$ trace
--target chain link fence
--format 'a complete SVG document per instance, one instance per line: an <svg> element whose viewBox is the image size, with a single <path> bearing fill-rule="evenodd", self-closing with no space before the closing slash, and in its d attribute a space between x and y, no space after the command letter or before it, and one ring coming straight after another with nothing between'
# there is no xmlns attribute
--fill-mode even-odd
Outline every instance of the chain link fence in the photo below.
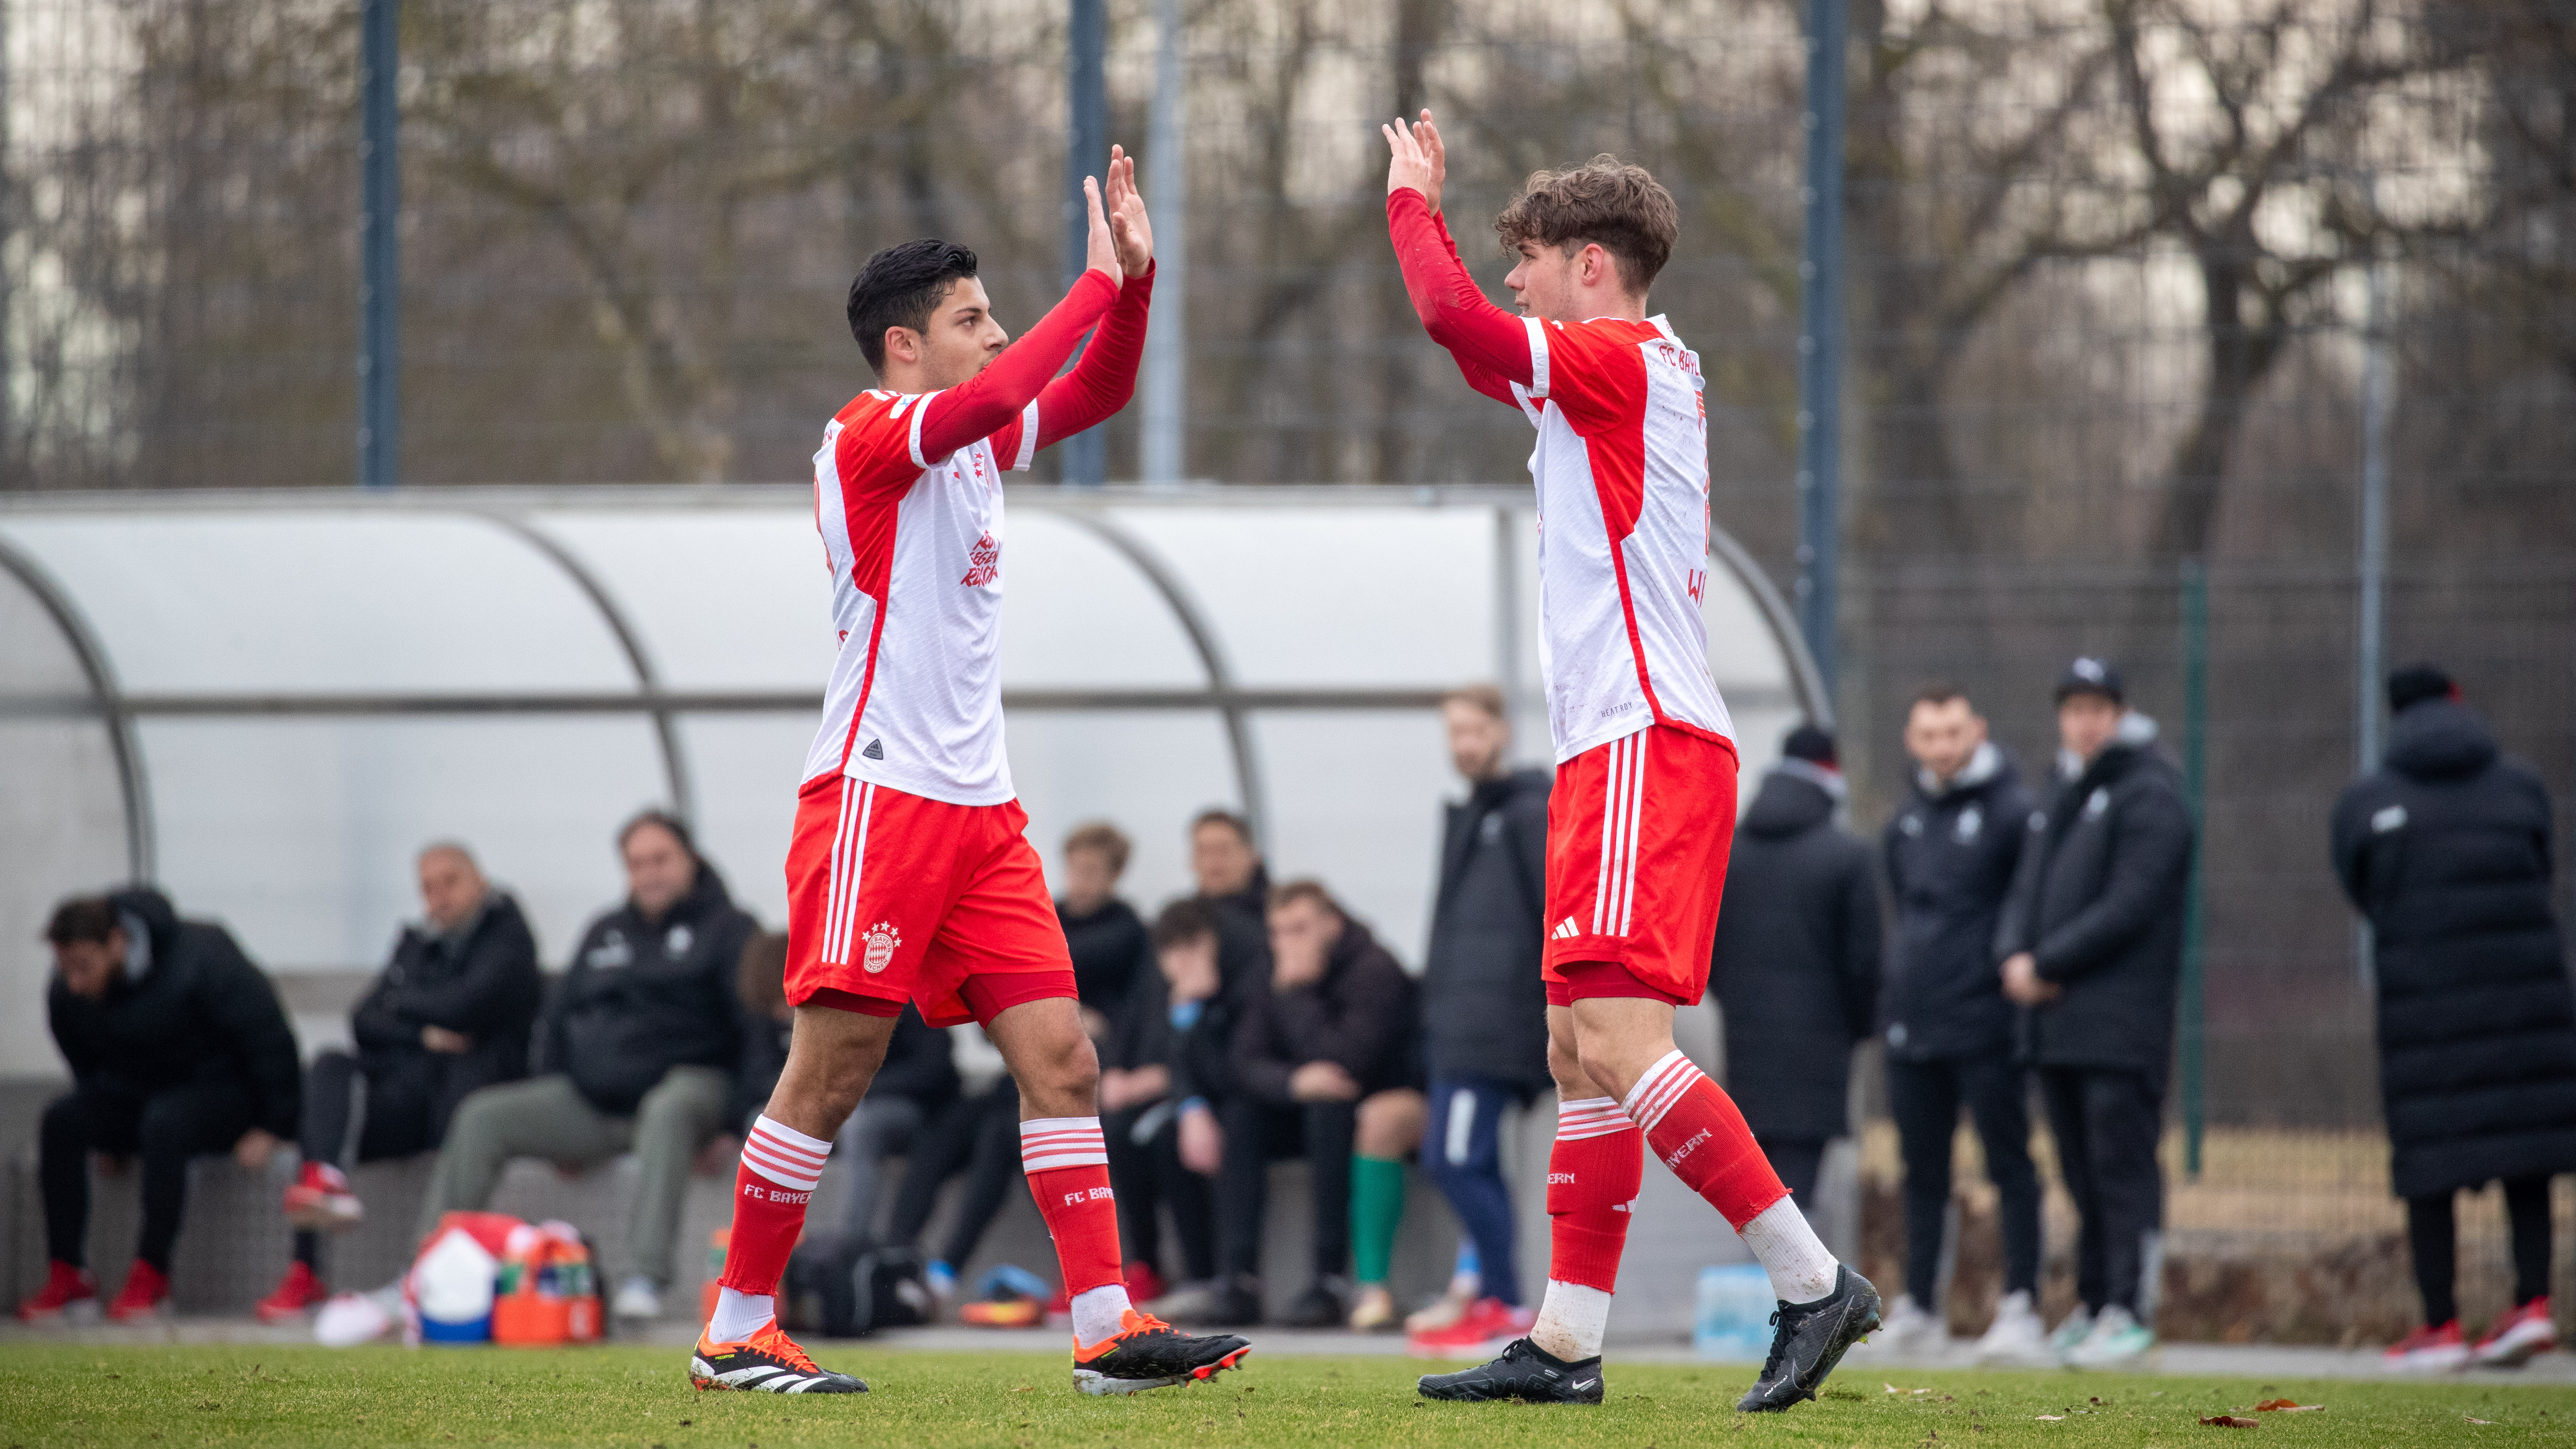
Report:
<svg viewBox="0 0 2576 1449"><path fill-rule="evenodd" d="M1900 799L1899 712L1927 677L1968 687L2031 774L2051 757L2046 689L2076 651L2115 656L2168 739L2205 742L2206 1161L2177 1191L2168 1327L2215 1336L2388 1335L2406 1316L2396 1205L2387 1197L2363 959L2323 859L2326 811L2355 766L2358 481L2373 456L2389 477L2388 662L2440 659L2552 787L2564 840L2576 787L2576 11L2564 0L1851 0L1842 715L1858 825L1874 829ZM563 6L527 0L413 0L402 8L403 478L414 483L794 480L823 421L865 378L840 310L858 259L925 232L976 245L1005 323L1034 319L1059 280L1063 8L1053 3L797 0ZM1185 6L1186 198L1148 198L1188 237L1188 475L1213 481L1396 484L1517 478L1527 445L1516 420L1468 392L1412 320L1382 234L1379 118L1434 105L1452 145L1448 208L1471 264L1498 296L1503 261L1480 227L1529 169L1610 150L1653 166L1683 205L1684 235L1654 297L1705 363L1716 516L1790 587L1795 567L1802 46L1797 8L1772 1L1193 0ZM315 0L0 0L0 487L346 486L355 470L357 7ZM1111 5L1111 134L1141 142L1155 53L1150 4ZM2502 1257L2500 1218L2469 1212L2464 1267L2473 1317ZM2184 561L2206 570L2206 634L2184 637ZM2182 671L2192 649L2206 661L2207 718L2184 717ZM1109 425L1110 477L1134 473L1133 413ZM2382 415L2363 406L2372 347L2393 379ZM1866 1158L1892 1176L1883 1126Z"/></svg>

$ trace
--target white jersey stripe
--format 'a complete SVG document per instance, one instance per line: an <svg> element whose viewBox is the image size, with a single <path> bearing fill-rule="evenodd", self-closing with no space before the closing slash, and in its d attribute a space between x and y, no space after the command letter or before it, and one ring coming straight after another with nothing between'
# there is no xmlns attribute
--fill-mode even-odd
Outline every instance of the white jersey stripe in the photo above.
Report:
<svg viewBox="0 0 2576 1449"><path fill-rule="evenodd" d="M860 800L858 825L851 848L849 865L850 891L841 926L841 960L847 962L850 942L855 932L858 899L864 876L866 842L872 810L874 782L860 782L859 794Z"/></svg>
<svg viewBox="0 0 2576 1449"><path fill-rule="evenodd" d="M1021 432L1015 456L1009 467L1013 471L1027 471L1031 468L1037 448L1039 426L1038 402L1033 399L1023 411L1021 418Z"/></svg>
<svg viewBox="0 0 2576 1449"><path fill-rule="evenodd" d="M825 938L821 946L820 959L827 964L839 964L843 958L835 952L837 925L848 884L845 869L845 852L852 821L852 783L844 776L840 781L842 795L830 861L826 904L823 916Z"/></svg>
<svg viewBox="0 0 2576 1449"><path fill-rule="evenodd" d="M1600 851L1591 934L1603 934L1606 922L1606 906L1613 878L1617 838L1616 823L1619 811L1618 795L1621 773L1617 768L1622 742L1614 741L1608 746L1603 791L1603 808L1600 832Z"/></svg>
<svg viewBox="0 0 2576 1449"><path fill-rule="evenodd" d="M1626 937L1630 932L1634 901L1642 820L1642 808L1646 790L1647 757L1650 746L1650 733L1642 731L1633 738L1626 847L1616 934Z"/></svg>
<svg viewBox="0 0 2576 1449"><path fill-rule="evenodd" d="M1547 337L1542 321L1535 317L1525 317L1532 368L1532 382L1527 392L1531 398L1543 400L1548 397L1549 371L1549 358Z"/></svg>
<svg viewBox="0 0 2576 1449"><path fill-rule="evenodd" d="M911 416L909 428L910 455L915 466L927 470L932 464L923 454L922 435L929 401L939 395L938 390L920 396L911 402Z"/></svg>

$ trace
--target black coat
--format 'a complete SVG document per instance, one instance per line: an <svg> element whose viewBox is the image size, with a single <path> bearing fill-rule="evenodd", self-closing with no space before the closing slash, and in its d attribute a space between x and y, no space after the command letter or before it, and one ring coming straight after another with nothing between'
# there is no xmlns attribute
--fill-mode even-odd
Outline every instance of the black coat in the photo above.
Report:
<svg viewBox="0 0 2576 1449"><path fill-rule="evenodd" d="M1224 896L1199 896L1216 917L1218 933L1218 965L1222 992L1230 997L1267 984L1271 965L1266 923L1266 906L1269 883L1266 867L1257 865L1252 880L1241 890Z"/></svg>
<svg viewBox="0 0 2576 1449"><path fill-rule="evenodd" d="M2040 977L2065 988L2060 998L2022 1013L2027 1058L2039 1065L2120 1069L2141 1072L2160 1096L2169 1074L2190 862L2196 835L2177 770L2153 749L2154 722L2134 713L2125 717L2119 735L2030 822L2014 884L1999 926L1996 960L2029 950Z"/></svg>
<svg viewBox="0 0 2576 1449"><path fill-rule="evenodd" d="M567 1073L582 1096L601 1111L621 1116L633 1113L641 1098L675 1065L703 1065L733 1073L740 1065L742 1021L736 990L737 965L743 946L757 926L732 902L714 868L701 861L694 886L657 924L648 924L631 900L591 923L545 1016L539 1035L544 1070Z"/></svg>
<svg viewBox="0 0 2576 1449"><path fill-rule="evenodd" d="M2010 760L1989 742L1945 789L1916 770L1910 801L1885 827L1881 853L1894 907L1894 933L1888 947L1881 1019L1889 1051L1907 1060L1955 1059L2005 1053L2013 1049L2013 1008L2003 995L1994 948L1999 916L2012 884L2033 803Z"/></svg>
<svg viewBox="0 0 2576 1449"><path fill-rule="evenodd" d="M915 1101L932 1115L953 1100L959 1092L959 1078L953 1062L951 1037L945 1029L928 1027L914 1006L907 1004L896 1018L886 1055L864 1094L870 1100L900 1098ZM792 1039L792 1022L747 1014L744 1023L744 1053L728 1118L745 1130L754 1116L763 1111L785 1066Z"/></svg>
<svg viewBox="0 0 2576 1449"><path fill-rule="evenodd" d="M1140 977L1119 1020L1103 1065L1129 1070L1155 1065L1165 1066L1171 1074L1171 1099L1205 1098L1212 1106L1238 1090L1233 1055L1236 1025L1240 1015L1238 998L1222 991L1201 1004L1186 1026L1174 1025L1168 987L1158 968Z"/></svg>
<svg viewBox="0 0 2576 1449"><path fill-rule="evenodd" d="M534 937L516 901L497 891L490 894L474 918L456 932L436 936L414 927L405 927L378 981L352 1011L352 1036L366 1074L374 1083L403 1082L432 1104L436 1137L442 1137L457 1102L480 1087L517 1080L526 1075L531 1034L543 994ZM472 1048L464 1053L431 1052L420 1040L423 1026L436 1026L471 1037Z"/></svg>
<svg viewBox="0 0 2576 1449"><path fill-rule="evenodd" d="M1713 948L1710 993L1723 1008L1726 1087L1756 1134L1791 1140L1820 1140L1847 1134L1850 1049L1871 1033L1880 973L1880 917L1873 869L1867 846L1832 823L1836 797L1817 777L1784 767L1765 777L1732 842Z"/></svg>
<svg viewBox="0 0 2576 1449"><path fill-rule="evenodd" d="M1074 916L1061 901L1057 903L1060 924L1067 938L1080 1005L1100 1012L1115 1022L1131 989L1141 975L1156 974L1147 927L1134 910L1123 900L1112 899L1088 916Z"/></svg>
<svg viewBox="0 0 2576 1449"><path fill-rule="evenodd" d="M284 1140L296 1137L300 1105L300 1069L296 1040L272 985L221 925L180 920L166 895L140 887L108 898L134 943L126 975L99 1001L77 996L54 974L46 997L51 1032L80 1090L136 1103L158 1093L202 1083L231 1082L249 1089L255 1125Z"/></svg>
<svg viewBox="0 0 2576 1449"><path fill-rule="evenodd" d="M2551 902L2551 803L2536 773L2502 756L2482 720L2460 704L2435 700L2414 704L2394 720L2384 768L2348 786L2336 805L2331 824L2332 863L2347 895L2371 920L2375 935L2381 1075L2395 1192L2406 1197L2434 1195L2495 1180L2576 1171L2576 1007Z"/></svg>
<svg viewBox="0 0 2576 1449"><path fill-rule="evenodd" d="M1534 768L1478 783L1464 801L1446 807L1437 894L1421 989L1429 1074L1437 1081L1473 1077L1512 1083L1532 1093L1549 1085L1545 988L1540 969L1545 937L1544 890L1549 776Z"/></svg>
<svg viewBox="0 0 2576 1449"><path fill-rule="evenodd" d="M1364 1096L1385 1089L1420 1086L1416 985L1358 921L1345 921L1342 935L1329 954L1324 975L1316 982L1283 992L1264 982L1241 990L1233 1044L1233 1074L1237 1089L1261 1100L1282 1105L1292 1102L1289 1080L1298 1067L1320 1060L1335 1061L1358 1082Z"/></svg>

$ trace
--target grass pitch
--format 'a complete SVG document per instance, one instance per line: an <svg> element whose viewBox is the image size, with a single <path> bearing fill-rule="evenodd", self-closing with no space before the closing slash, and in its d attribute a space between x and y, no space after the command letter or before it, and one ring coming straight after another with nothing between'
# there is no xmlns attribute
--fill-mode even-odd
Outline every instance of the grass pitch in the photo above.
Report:
<svg viewBox="0 0 2576 1449"><path fill-rule="evenodd" d="M830 1345L819 1361L869 1379L871 1395L809 1398L692 1391L682 1349L630 1347L552 1350L102 1346L18 1342L0 1347L0 1445L626 1445L644 1449L825 1445L981 1446L1462 1445L1477 1449L1731 1445L2075 1446L2213 1443L2261 1446L2576 1443L2576 1388L2445 1383L2313 1382L2046 1373L1903 1372L1892 1375L1856 1366L1835 1375L1823 1400L1775 1417L1738 1416L1731 1406L1752 1375L1746 1366L1611 1366L1608 1404L1593 1409L1425 1404L1412 1389L1421 1365L1391 1358L1260 1358L1211 1383L1111 1400L1077 1395L1063 1355L926 1353ZM2251 1413L2258 1400L2287 1397L2324 1411ZM2258 1422L2254 1429L2203 1426L2200 1419L2233 1411Z"/></svg>

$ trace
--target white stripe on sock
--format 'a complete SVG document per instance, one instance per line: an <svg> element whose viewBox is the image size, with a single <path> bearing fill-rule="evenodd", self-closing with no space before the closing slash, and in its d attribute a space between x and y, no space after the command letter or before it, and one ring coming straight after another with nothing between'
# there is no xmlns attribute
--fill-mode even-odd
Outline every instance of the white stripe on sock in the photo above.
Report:
<svg viewBox="0 0 2576 1449"><path fill-rule="evenodd" d="M1024 1172L1107 1164L1105 1145L1098 1116L1075 1118L1026 1119L1020 1124Z"/></svg>

